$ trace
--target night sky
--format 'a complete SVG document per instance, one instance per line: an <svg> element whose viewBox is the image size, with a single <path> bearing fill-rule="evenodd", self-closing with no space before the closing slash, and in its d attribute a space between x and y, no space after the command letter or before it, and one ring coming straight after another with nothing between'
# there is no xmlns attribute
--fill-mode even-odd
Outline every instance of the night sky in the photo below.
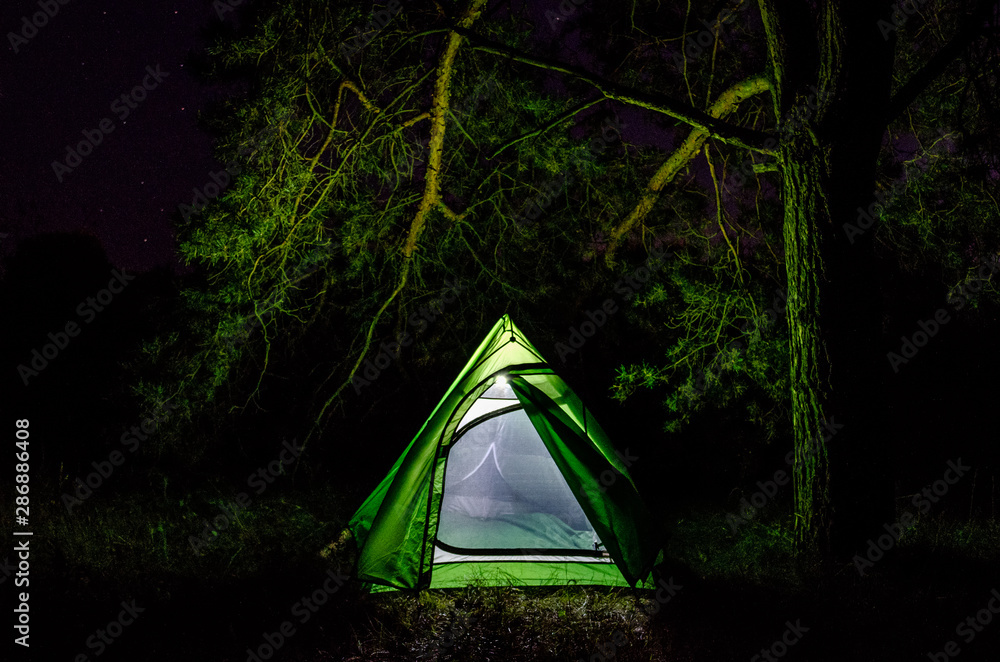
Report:
<svg viewBox="0 0 1000 662"><path fill-rule="evenodd" d="M8 255L19 239L45 232L82 231L98 238L113 265L138 272L162 265L180 269L169 215L192 198L192 188L203 186L219 166L212 157L212 138L198 126L198 110L227 92L222 87L204 84L191 75L190 56L204 47L204 32L219 19L209 3L192 0L176 2L72 2L58 6L59 10L27 43L12 44L8 33L26 31L21 18L41 11L35 2L15 0L0 6L0 26L4 32L5 60L0 70L0 114L5 146L0 156L0 231L9 235L1 249ZM60 183L51 163L67 159L67 145L75 147L106 118L113 129ZM146 98L130 109L120 98L144 82L154 89L135 93ZM148 77L146 66L165 74L160 82Z"/></svg>
<svg viewBox="0 0 1000 662"><path fill-rule="evenodd" d="M83 232L97 237L112 264L139 273L162 265L178 272L187 270L178 259L171 215L194 198L193 190L211 182L211 173L225 167L213 158L213 137L198 124L199 110L241 91L240 84L216 83L197 76L192 65L203 53L209 32L237 27L240 10L224 12L222 20L210 2L195 1L134 3L116 0L95 5L74 0L59 7L59 11L25 43L6 34L30 33L21 20L41 11L36 3L17 0L0 6L6 61L0 72L0 117L8 146L0 154L0 231L11 235L0 243L0 256L14 252L19 239L52 232ZM557 28L545 18L542 3L529 8L538 24L538 35L547 43L557 37L571 63L601 70L600 62L585 50L574 15L562 19ZM628 142L666 147L679 135L635 108L624 107L618 111L624 124L622 135ZM67 162L67 147L76 147L106 119L114 129L69 173L53 167L53 161ZM146 66L167 74L132 108L119 98L149 78Z"/></svg>

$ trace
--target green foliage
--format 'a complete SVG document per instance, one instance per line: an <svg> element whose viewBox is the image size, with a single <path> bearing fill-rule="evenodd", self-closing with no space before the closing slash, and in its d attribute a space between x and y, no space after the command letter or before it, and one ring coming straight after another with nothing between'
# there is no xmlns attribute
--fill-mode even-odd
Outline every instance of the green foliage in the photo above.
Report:
<svg viewBox="0 0 1000 662"><path fill-rule="evenodd" d="M199 556L191 547L190 536L200 536L206 520L211 522L224 513L237 498L237 492L219 484L179 495L172 492L162 498L130 498L111 501L94 496L67 518L51 512L44 533L54 542L65 564L93 579L126 588L186 578L225 577L236 580L254 577L277 564L314 563L319 559L316 552L341 529L349 514L342 496L329 488L311 490L308 495L297 494L293 497L272 492L251 496L251 504L218 528L212 527L212 539ZM43 554L48 558L53 552L48 548ZM63 508L60 501L51 508Z"/></svg>
<svg viewBox="0 0 1000 662"><path fill-rule="evenodd" d="M1000 206L989 182L972 176L967 155L957 151L957 135L945 133L935 141L929 140L923 144L945 143L958 153L932 146L912 159L913 163L907 164L905 186L898 186L901 192L887 200L887 207L880 215L879 235L898 246L898 260L904 269L915 272L931 267L942 271L948 292L980 278L977 268L1000 255ZM969 308L975 309L984 298L994 306L1000 304L1000 291L991 279L980 292L970 295Z"/></svg>
<svg viewBox="0 0 1000 662"><path fill-rule="evenodd" d="M556 310L567 317L614 292L617 277L602 266L609 234L635 206L648 181L690 130L672 119L649 113L647 129L662 133L664 145L636 147L618 138L595 156L586 147L620 107L600 98L594 87L544 66L530 66L466 41L457 53L451 73L438 202L421 218L417 212L427 190L432 107L441 53L459 6L406 6L382 28L361 38L354 32L371 18L371 5L295 0L261 5L241 37L219 42L210 49L219 76L251 72L247 96L230 99L203 119L218 138L218 158L239 170L219 198L178 225L182 253L197 271L187 284L177 326L146 346L145 379L138 389L148 409L169 397L183 406L180 426L164 434L162 443L194 461L206 439L226 427L225 416L250 405L267 408L266 388L294 379L305 394L300 418L314 421L375 345L408 329L407 319L451 278L468 286L446 321L421 333L398 364L403 371L448 363L502 312L536 319ZM780 202L774 194L775 174L762 173L737 186L731 174L748 159L747 151L713 142L679 174L619 251L625 274L654 247L672 250L677 258L626 305L623 324L651 350L624 359L613 387L615 398L626 399L640 389L656 389L666 407L665 429L677 432L694 417L724 408L741 412L770 438L787 426L788 357L784 318L745 326L766 312L784 280ZM626 8L607 6L579 13L578 19L617 27L589 37L622 63L601 75L649 94L666 94L705 108L726 85L749 74L748 63L765 45L745 20L719 25L709 51L680 67L672 55L714 15L715 3L661 9L657 3L641 2ZM923 164L898 165L888 152L879 172L884 185L905 174L906 192L888 210L879 232L901 245L900 258L912 270L931 263L947 265L948 286L967 280L972 261L996 252L996 203L973 173L981 164L961 143L962 156L943 150L922 179L914 176ZM983 135L983 100L971 93L972 105L947 92L945 78L904 122L925 147L938 138L932 127L953 125L958 135ZM538 48L530 15L484 12L475 31L511 48ZM726 121L756 128L774 128L770 99L760 94L743 102ZM908 23L904 32L937 44L949 35L951 18ZM901 49L897 66L904 74L919 66L923 57ZM976 91L985 86L961 62L956 72ZM535 202L543 209L531 223L514 220ZM410 262L406 242L412 232L417 240ZM905 132L903 118L892 129L894 138ZM756 11L744 2L738 12Z"/></svg>
<svg viewBox="0 0 1000 662"><path fill-rule="evenodd" d="M238 173L217 199L179 224L180 251L199 273L185 290L177 327L145 347L151 377L137 388L148 408L170 396L183 405L182 425L165 433L162 444L194 462L204 450L197 447L208 431L223 426L226 414L258 401L270 375L286 379L307 363L320 399L349 377L351 368L368 347L368 327L392 293L404 270L402 249L426 186L430 100L448 21L431 10L407 6L347 60L341 46L369 17L370 6L298 0L260 9L257 25L236 41L221 42L211 49L220 76L254 67L250 95L228 101L204 118L218 137L218 158ZM637 182L653 157L634 162L616 137L601 154L591 155L586 148L612 114L601 105L577 114L565 114L594 100L593 90L550 93L544 71L509 66L501 59L466 45L460 50L453 73L441 179L442 200L454 217L432 208L418 243L407 283L372 339L375 345L407 328L406 320L442 288L446 279L460 279L468 286L446 324L437 324L415 340L406 362L418 366L445 356L439 348L479 338L485 318L519 307L546 308L581 286L601 294L613 286L606 276L596 278L592 240L614 217L613 209L627 203L616 183L622 176ZM526 35L517 17L482 22L483 33L517 47ZM517 224L512 217L541 194L552 196L536 223ZM308 358L299 354L304 347L322 348L322 356ZM315 416L322 399L303 408ZM568 173L569 183L552 189ZM461 310L477 312L464 320Z"/></svg>
<svg viewBox="0 0 1000 662"><path fill-rule="evenodd" d="M791 518L756 519L743 523L734 534L723 513L699 512L679 520L667 550L668 555L689 567L702 578L745 586L768 587L789 592L810 590L815 567L795 551Z"/></svg>
<svg viewBox="0 0 1000 662"><path fill-rule="evenodd" d="M913 274L929 270L941 273L943 289L950 290L974 279L979 265L1000 255L1000 203L995 191L1000 180L1000 164L997 160L996 105L996 50L977 43L971 46L969 56L957 59L949 65L944 73L933 80L917 102L889 127L890 146L881 153L879 188L889 193L886 208L879 213L877 231L881 244L892 247L893 255L902 269ZM898 33L899 42L893 76L897 89L925 65L928 55L942 49L957 29L962 14L955 12L938 12L911 18ZM993 310L1000 302L1000 293L991 281L982 292L970 297L970 309L975 309L985 300Z"/></svg>
<svg viewBox="0 0 1000 662"><path fill-rule="evenodd" d="M775 436L785 420L784 410L787 406L787 333L783 318L770 308L773 301L780 301L778 290L767 295L760 287L741 288L723 266L707 267L682 255L668 266L664 281L650 287L644 295L635 299L634 306L645 318L661 323L674 342L666 348L664 364L655 364L649 360L620 368L613 387L616 399L625 400L639 388L666 390L665 406L669 415L664 427L669 432L678 432L704 409L724 409L736 406L745 410L748 420L763 427L768 438Z"/></svg>

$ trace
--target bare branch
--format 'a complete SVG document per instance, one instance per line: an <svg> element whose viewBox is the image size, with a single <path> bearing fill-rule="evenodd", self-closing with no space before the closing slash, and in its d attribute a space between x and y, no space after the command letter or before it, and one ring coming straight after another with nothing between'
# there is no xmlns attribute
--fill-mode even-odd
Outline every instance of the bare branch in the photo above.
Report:
<svg viewBox="0 0 1000 662"><path fill-rule="evenodd" d="M691 131L688 136L651 178L641 199L626 219L612 231L605 259L609 265L613 263L614 253L621 238L639 224L651 210L658 199L661 191L698 153L708 137L706 131L696 128ZM771 89L770 82L765 75L757 75L733 85L719 96L707 112L714 117L724 117L733 111L743 100Z"/></svg>
<svg viewBox="0 0 1000 662"><path fill-rule="evenodd" d="M568 119L585 110L605 100L605 96L582 104L561 114L550 122L540 128L520 136L510 141L495 151L489 158L493 160L505 150L522 141L539 135L557 126Z"/></svg>
<svg viewBox="0 0 1000 662"><path fill-rule="evenodd" d="M887 125L897 117L925 91L932 81L942 74L951 62L959 57L978 35L984 31L984 25L995 0L979 0L975 9L967 16L949 43L942 48L894 94L888 106L885 121Z"/></svg>
<svg viewBox="0 0 1000 662"><path fill-rule="evenodd" d="M326 401L316 418L303 447L317 430L328 408L336 399L344 388L351 383L371 344L376 325L384 312L406 286L410 273L418 241L426 225L431 211L443 205L440 193L440 179L444 141L450 105L450 88L455 59L463 40L462 32L466 31L480 15L487 0L470 0L455 29L450 32L438 65L430 115L431 127L429 146L429 156L422 199L411 223L410 230L403 248L403 263L396 287L376 313L369 324L364 344L350 372L342 383Z"/></svg>
<svg viewBox="0 0 1000 662"><path fill-rule="evenodd" d="M535 57L489 41L468 30L457 30L472 41L476 50L504 56L516 61L547 70L564 73L593 86L607 99L644 108L670 116L705 132L709 137L765 154L773 154L774 150L767 142L774 139L767 133L723 122L688 104L664 97L630 89L600 78L576 67Z"/></svg>

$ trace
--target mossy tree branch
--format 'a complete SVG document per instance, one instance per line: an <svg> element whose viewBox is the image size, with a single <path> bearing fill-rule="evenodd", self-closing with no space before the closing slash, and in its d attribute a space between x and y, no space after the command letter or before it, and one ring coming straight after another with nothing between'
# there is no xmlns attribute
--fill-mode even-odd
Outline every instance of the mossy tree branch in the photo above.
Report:
<svg viewBox="0 0 1000 662"><path fill-rule="evenodd" d="M350 385L371 345L376 326L385 311L406 286L412 270L419 240L426 227L433 210L444 205L441 199L441 174L445 135L450 105L451 82L456 58L463 41L462 33L470 27L480 15L488 0L470 0L469 4L460 17L457 27L448 34L437 68L430 117L429 158L422 196L402 248L402 264L395 288L376 312L368 326L365 341L352 368L342 383L326 401L320 410L303 445L318 431L327 410L345 388ZM451 211L452 218L457 216Z"/></svg>
<svg viewBox="0 0 1000 662"><path fill-rule="evenodd" d="M709 136L723 142L766 154L774 153L768 142L771 136L766 133L724 122L688 104L665 97L630 89L599 77L579 68L523 53L506 46L490 42L471 31L461 32L472 41L476 50L503 56L534 67L566 74L591 85L607 99L643 108L672 117L703 131Z"/></svg>
<svg viewBox="0 0 1000 662"><path fill-rule="evenodd" d="M702 128L694 128L683 142L660 167L649 181L640 200L625 219L614 228L610 236L609 243L605 258L609 265L613 265L615 252L623 236L634 229L650 212L658 199L663 188L675 178L699 152L710 134ZM770 81L763 75L757 75L733 85L721 94L707 111L710 116L720 118L725 117L735 110L744 100L771 89Z"/></svg>

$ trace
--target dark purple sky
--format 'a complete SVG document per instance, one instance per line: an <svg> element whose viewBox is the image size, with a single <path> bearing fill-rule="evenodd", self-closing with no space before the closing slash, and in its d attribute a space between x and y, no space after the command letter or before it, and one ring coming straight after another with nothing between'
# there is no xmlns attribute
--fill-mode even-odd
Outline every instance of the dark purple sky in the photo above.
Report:
<svg viewBox="0 0 1000 662"><path fill-rule="evenodd" d="M81 231L97 236L113 265L138 273L160 265L180 269L171 217L181 203L192 204L193 190L212 182L210 174L223 168L212 156L212 136L198 127L198 114L208 101L238 92L234 86L207 86L195 79L185 63L191 54L204 48L204 32L219 18L210 0L106 0L99 2L80 0L40 0L59 10L24 32L24 18L43 17L37 0L3 0L0 4L0 34L4 35L0 76L0 127L5 139L0 155L0 232L10 236L0 241L0 256L11 254L20 239L44 232ZM530 4L539 39L560 42L559 52L570 62L600 71L600 60L583 48L578 24L587 12L586 5L551 25L543 10L559 9L557 0L539 0ZM676 131L663 127L645 111L605 104L591 111L603 115L615 110L626 124L622 137L634 144L655 144L665 149L677 139ZM52 161L67 161L67 146L76 146L101 125L114 127L79 165L57 178ZM119 99L145 81L154 89L138 91L146 97L128 109ZM167 74L159 83L148 77L147 66ZM225 19L231 23L239 12L230 12Z"/></svg>
<svg viewBox="0 0 1000 662"><path fill-rule="evenodd" d="M98 237L113 265L139 272L159 265L177 266L175 242L169 216L182 201L190 204L193 188L205 185L218 165L211 156L212 137L197 127L198 112L209 99L221 96L224 91L199 84L184 68L189 54L202 48L202 34L217 16L208 0L68 1L55 15L15 52L9 33L22 33L22 18L41 11L36 0L5 0L0 7L0 34L4 35L0 69L0 123L4 137L0 158L0 232L10 235L0 244L0 254L8 254L20 238L47 231L86 231ZM105 117L114 128L60 183L51 165L54 160L66 160L66 145L76 145L85 138L81 132L95 130ZM145 78L152 90L123 117L126 105L111 103L143 82L147 66L158 67L168 75L159 82Z"/></svg>
<svg viewBox="0 0 1000 662"><path fill-rule="evenodd" d="M0 232L10 235L0 242L0 256L12 253L20 239L48 231L84 231L97 237L114 265L137 273L160 265L179 269L171 215L181 203L191 204L194 187L202 188L222 166L212 158L212 137L197 126L198 111L210 100L236 91L200 83L184 67L190 53L204 49L204 32L218 17L210 0L105 0L99 3L82 0L50 0L58 9L24 44L19 38L24 28L23 18L42 12L37 0L3 0L0 10L0 32L3 36L3 62L0 66L0 124L6 140L0 154ZM576 24L585 11L582 7L555 29L545 18L543 9L557 7L559 2L542 1L533 8L538 30L547 38L558 38L579 55L579 33ZM104 120L113 128L91 152L59 181L51 163L67 161L67 146L76 146ZM148 68L158 67L168 75L138 103L122 118L124 104L114 101L143 82ZM626 135L635 141L640 124L636 113L630 113ZM593 58L582 58L584 66L594 66ZM237 11L226 15L227 22L234 22ZM19 35L12 46L9 32Z"/></svg>

